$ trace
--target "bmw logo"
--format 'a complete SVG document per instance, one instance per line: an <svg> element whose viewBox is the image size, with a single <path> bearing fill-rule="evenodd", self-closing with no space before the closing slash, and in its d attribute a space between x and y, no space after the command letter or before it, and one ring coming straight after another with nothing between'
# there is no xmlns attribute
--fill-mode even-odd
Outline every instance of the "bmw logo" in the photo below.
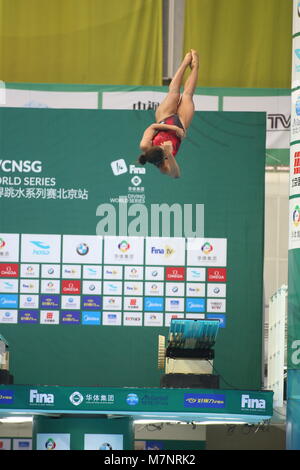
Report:
<svg viewBox="0 0 300 470"><path fill-rule="evenodd" d="M83 243L81 243L77 246L76 251L77 253L82 256L87 254L89 252L89 248L87 244Z"/></svg>
<svg viewBox="0 0 300 470"><path fill-rule="evenodd" d="M103 443L99 448L99 450L111 450L113 449L110 443Z"/></svg>

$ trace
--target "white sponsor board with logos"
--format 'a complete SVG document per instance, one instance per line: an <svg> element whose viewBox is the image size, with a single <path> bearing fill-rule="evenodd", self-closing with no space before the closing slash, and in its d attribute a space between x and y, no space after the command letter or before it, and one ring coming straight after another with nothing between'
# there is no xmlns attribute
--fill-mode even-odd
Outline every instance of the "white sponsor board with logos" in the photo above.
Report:
<svg viewBox="0 0 300 470"><path fill-rule="evenodd" d="M103 294L106 295L122 295L122 291L123 285L121 281L115 281L109 280L111 281L103 281Z"/></svg>
<svg viewBox="0 0 300 470"><path fill-rule="evenodd" d="M122 310L122 297L120 296L103 296L103 310Z"/></svg>
<svg viewBox="0 0 300 470"><path fill-rule="evenodd" d="M300 4L298 0L293 0L293 34L300 32Z"/></svg>
<svg viewBox="0 0 300 470"><path fill-rule="evenodd" d="M267 112L266 123L267 128L266 137L266 148L282 149L289 148L289 143L290 135L289 131L290 127L290 111L291 101L289 96L224 96L223 103L223 111L256 111Z"/></svg>
<svg viewBox="0 0 300 470"><path fill-rule="evenodd" d="M145 282L145 295L150 296L163 296L164 294L164 283L162 282L147 282L149 281Z"/></svg>
<svg viewBox="0 0 300 470"><path fill-rule="evenodd" d="M21 278L22 277L35 278L39 277L40 268L39 264L21 264L20 269Z"/></svg>
<svg viewBox="0 0 300 470"><path fill-rule="evenodd" d="M38 309L39 307L39 296L37 295L26 295L22 294L24 295L20 295L19 303L19 307L22 308L29 308Z"/></svg>
<svg viewBox="0 0 300 470"><path fill-rule="evenodd" d="M41 310L40 313L40 323L43 324L51 325L52 324L59 324L59 311L51 310Z"/></svg>
<svg viewBox="0 0 300 470"><path fill-rule="evenodd" d="M289 200L289 250L295 249L296 248L300 248L300 197L296 197Z"/></svg>
<svg viewBox="0 0 300 470"><path fill-rule="evenodd" d="M226 284L224 283L208 283L207 286L207 297L226 297Z"/></svg>
<svg viewBox="0 0 300 470"><path fill-rule="evenodd" d="M185 263L185 238L178 238L150 237L146 239L146 264L150 265L177 266L183 266Z"/></svg>
<svg viewBox="0 0 300 470"><path fill-rule="evenodd" d="M226 311L226 300L224 299L214 299L208 298L207 301L207 312L210 313L225 313Z"/></svg>
<svg viewBox="0 0 300 470"><path fill-rule="evenodd" d="M49 91L27 90L22 90L6 88L6 96L5 103L1 104L0 106L9 107L14 107L21 108L19 107L32 108L40 108L77 109L75 108L84 109L98 109L98 92L75 92L69 91L65 92L61 91Z"/></svg>
<svg viewBox="0 0 300 470"><path fill-rule="evenodd" d="M196 281L200 282L205 281L206 277L206 275L205 268L200 268L192 267L194 268L188 267L186 270L186 280L189 281Z"/></svg>
<svg viewBox="0 0 300 470"><path fill-rule="evenodd" d="M131 295L129 296L136 295L143 295L143 289L144 285L143 282L124 281L124 295Z"/></svg>
<svg viewBox="0 0 300 470"><path fill-rule="evenodd" d="M166 311L179 312L183 312L184 310L184 299L182 298L169 298L167 297L165 301L165 309Z"/></svg>
<svg viewBox="0 0 300 470"><path fill-rule="evenodd" d="M122 313L117 311L104 311L102 315L102 323L103 325L112 326L116 325L118 326L122 324Z"/></svg>
<svg viewBox="0 0 300 470"><path fill-rule="evenodd" d="M102 286L101 281L88 280L84 280L83 282L82 280L82 294L90 294L101 295L102 291Z"/></svg>
<svg viewBox="0 0 300 470"><path fill-rule="evenodd" d="M290 186L290 196L292 196L300 194L300 143L294 143L290 148L290 176L289 180Z"/></svg>
<svg viewBox="0 0 300 470"><path fill-rule="evenodd" d="M165 316L165 325L166 327L170 327L171 322L172 318L177 318L179 319L184 318L184 314L182 313L166 313Z"/></svg>
<svg viewBox="0 0 300 470"><path fill-rule="evenodd" d="M125 91L103 92L102 97L102 109L118 109L139 110L156 109L166 96L167 92L161 92L152 90L154 91ZM194 95L195 111L217 111L218 109L219 97L212 95Z"/></svg>
<svg viewBox="0 0 300 470"><path fill-rule="evenodd" d="M29 262L51 263L60 262L61 250L61 235L29 234L23 234L21 237L21 261L31 263Z"/></svg>
<svg viewBox="0 0 300 470"><path fill-rule="evenodd" d="M39 280L33 279L20 279L20 292L23 293L38 293L39 291Z"/></svg>
<svg viewBox="0 0 300 470"><path fill-rule="evenodd" d="M163 326L164 317L163 313L159 312L145 312L144 315L144 326Z"/></svg>
<svg viewBox="0 0 300 470"><path fill-rule="evenodd" d="M295 88L300 86L300 37L298 36L297 36L293 38L292 49L292 88Z"/></svg>
<svg viewBox="0 0 300 470"><path fill-rule="evenodd" d="M124 312L123 315L123 322L124 326L142 326L143 320L143 316L141 312Z"/></svg>
<svg viewBox="0 0 300 470"><path fill-rule="evenodd" d="M165 295L168 296L176 296L183 297L184 295L184 283L180 282L169 282L166 284L166 288Z"/></svg>
<svg viewBox="0 0 300 470"><path fill-rule="evenodd" d="M108 264L141 265L144 261L144 237L127 237L113 236L111 237L105 237L104 244L104 262Z"/></svg>
<svg viewBox="0 0 300 470"><path fill-rule="evenodd" d="M0 233L0 262L15 262L19 261L19 234L14 234Z"/></svg>
<svg viewBox="0 0 300 470"><path fill-rule="evenodd" d="M103 269L103 279L108 279L115 280L122 279L123 275L123 267L121 266L115 266L111 265L109 266L104 266Z"/></svg>
<svg viewBox="0 0 300 470"><path fill-rule="evenodd" d="M164 268L160 267L152 266L146 266L145 269L145 279L151 281L149 280L158 281L163 281L164 279Z"/></svg>
<svg viewBox="0 0 300 470"><path fill-rule="evenodd" d="M60 278L61 267L60 264L43 264L41 267L41 276L44 278Z"/></svg>
<svg viewBox="0 0 300 470"><path fill-rule="evenodd" d="M0 293L17 293L19 290L19 283L18 279L0 279Z"/></svg>
<svg viewBox="0 0 300 470"><path fill-rule="evenodd" d="M207 238L187 238L187 264L193 266L226 266L227 260L227 239Z"/></svg>
<svg viewBox="0 0 300 470"><path fill-rule="evenodd" d="M41 293L58 294L60 293L60 281L55 279L42 279L41 282L41 287L40 289Z"/></svg>
<svg viewBox="0 0 300 470"><path fill-rule="evenodd" d="M125 266L124 269L124 279L128 280L137 281L142 281L144 278L144 268L141 266Z"/></svg>
<svg viewBox="0 0 300 470"><path fill-rule="evenodd" d="M62 278L65 279L80 279L81 275L81 266L79 265L68 265L64 264L63 266L62 264Z"/></svg>
<svg viewBox="0 0 300 470"><path fill-rule="evenodd" d="M83 268L83 272L82 275L84 279L101 279L102 277L102 266L96 265L89 265L85 266L84 264Z"/></svg>
<svg viewBox="0 0 300 470"><path fill-rule="evenodd" d="M98 264L102 263L102 236L82 235L63 235L63 263L73 263L94 264Z"/></svg>
<svg viewBox="0 0 300 470"><path fill-rule="evenodd" d="M300 89L296 90L291 93L291 121L290 138L291 142L298 140L300 140Z"/></svg>
<svg viewBox="0 0 300 470"><path fill-rule="evenodd" d="M11 323L16 324L18 321L18 310L10 309L0 309L0 323L11 324Z"/></svg>
<svg viewBox="0 0 300 470"><path fill-rule="evenodd" d="M36 438L36 450L40 451L43 450L70 450L70 434L62 433L37 433Z"/></svg>
<svg viewBox="0 0 300 470"><path fill-rule="evenodd" d="M107 451L118 450L123 450L123 434L84 434L84 450L103 450Z"/></svg>
<svg viewBox="0 0 300 470"><path fill-rule="evenodd" d="M62 309L79 310L80 308L80 296L76 295L72 296L68 295L62 295L61 298L61 305Z"/></svg>

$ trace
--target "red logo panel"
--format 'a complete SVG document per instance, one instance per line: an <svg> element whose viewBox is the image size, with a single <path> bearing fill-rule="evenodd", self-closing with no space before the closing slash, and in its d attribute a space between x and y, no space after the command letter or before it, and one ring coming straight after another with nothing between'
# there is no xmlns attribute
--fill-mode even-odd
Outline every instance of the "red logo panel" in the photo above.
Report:
<svg viewBox="0 0 300 470"><path fill-rule="evenodd" d="M208 282L226 282L226 268L208 268Z"/></svg>
<svg viewBox="0 0 300 470"><path fill-rule="evenodd" d="M80 287L81 281L77 280L62 280L62 293L67 294L79 294L80 292Z"/></svg>
<svg viewBox="0 0 300 470"><path fill-rule="evenodd" d="M17 264L12 264L2 263L4 264L0 264L0 277L18 277L19 273L19 265Z"/></svg>
<svg viewBox="0 0 300 470"><path fill-rule="evenodd" d="M176 281L174 282L180 281L184 281L185 279L185 268L181 267L166 267L166 280L171 281Z"/></svg>

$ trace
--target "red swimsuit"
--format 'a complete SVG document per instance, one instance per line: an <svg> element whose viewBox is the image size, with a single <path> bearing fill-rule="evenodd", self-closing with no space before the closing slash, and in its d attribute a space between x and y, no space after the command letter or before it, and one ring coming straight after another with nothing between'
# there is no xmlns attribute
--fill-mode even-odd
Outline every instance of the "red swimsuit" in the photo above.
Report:
<svg viewBox="0 0 300 470"><path fill-rule="evenodd" d="M154 137L152 141L152 145L155 146L159 146L163 143L167 141L171 141L173 150L172 151L173 156L175 157L179 149L181 142L181 138L177 136L176 132L174 131L169 130L167 131L158 131ZM160 122L160 124L164 124L175 125L184 129L177 115L173 115Z"/></svg>

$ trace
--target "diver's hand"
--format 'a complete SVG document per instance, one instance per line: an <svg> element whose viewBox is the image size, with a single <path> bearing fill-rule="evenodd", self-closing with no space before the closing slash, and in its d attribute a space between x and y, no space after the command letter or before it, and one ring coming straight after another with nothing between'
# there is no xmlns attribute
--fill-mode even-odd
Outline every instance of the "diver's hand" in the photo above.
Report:
<svg viewBox="0 0 300 470"><path fill-rule="evenodd" d="M185 131L183 130L185 129L179 128L176 131L176 135L181 139L183 139L186 135Z"/></svg>
<svg viewBox="0 0 300 470"><path fill-rule="evenodd" d="M171 153L172 154L173 149L172 142L170 141L166 141L164 142L160 145L167 154Z"/></svg>

